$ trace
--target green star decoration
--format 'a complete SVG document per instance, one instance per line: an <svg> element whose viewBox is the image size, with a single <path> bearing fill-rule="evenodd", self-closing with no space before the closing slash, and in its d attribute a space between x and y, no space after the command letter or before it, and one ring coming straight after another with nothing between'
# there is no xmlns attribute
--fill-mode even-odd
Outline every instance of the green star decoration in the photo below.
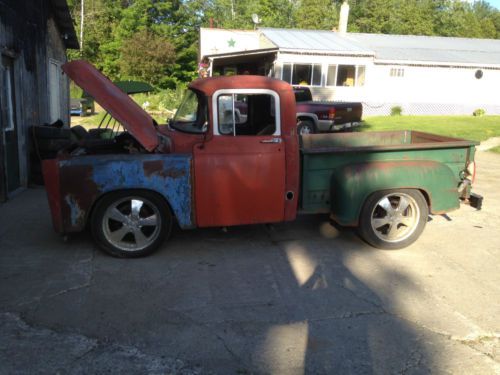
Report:
<svg viewBox="0 0 500 375"><path fill-rule="evenodd" d="M235 47L235 45L236 41L231 38L232 39L228 40L228 46L231 47Z"/></svg>

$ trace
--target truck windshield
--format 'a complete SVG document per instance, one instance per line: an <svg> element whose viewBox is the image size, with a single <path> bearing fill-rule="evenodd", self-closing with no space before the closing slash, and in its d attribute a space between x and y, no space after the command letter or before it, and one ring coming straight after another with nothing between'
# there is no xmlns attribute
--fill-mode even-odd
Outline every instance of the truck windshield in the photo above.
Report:
<svg viewBox="0 0 500 375"><path fill-rule="evenodd" d="M207 109L206 108L205 101L192 90L187 90L181 104L175 114L170 126L175 129L183 132L192 133L203 133L207 131L206 120L207 118L206 113Z"/></svg>

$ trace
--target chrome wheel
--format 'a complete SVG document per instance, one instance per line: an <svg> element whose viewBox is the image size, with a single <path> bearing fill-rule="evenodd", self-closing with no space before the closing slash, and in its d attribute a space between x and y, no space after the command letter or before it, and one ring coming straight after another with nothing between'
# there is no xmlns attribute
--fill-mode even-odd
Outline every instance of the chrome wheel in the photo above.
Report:
<svg viewBox="0 0 500 375"><path fill-rule="evenodd" d="M109 205L105 211L101 221L103 237L114 247L123 251L132 252L144 250L153 244L160 235L162 224L162 219L157 206L144 197L134 196L130 196L118 200Z"/></svg>
<svg viewBox="0 0 500 375"><path fill-rule="evenodd" d="M314 124L311 121L307 120L302 120L298 122L297 126L297 130L298 134L303 135L312 134L316 133L315 132Z"/></svg>
<svg viewBox="0 0 500 375"><path fill-rule="evenodd" d="M386 242L400 242L410 237L416 230L420 221L421 215L419 205L413 197L404 193L392 193L384 196L374 205L370 218L371 227L375 235L380 239Z"/></svg>
<svg viewBox="0 0 500 375"><path fill-rule="evenodd" d="M307 134L311 134L312 132L311 128L308 126L303 126L300 130L300 134L303 135Z"/></svg>

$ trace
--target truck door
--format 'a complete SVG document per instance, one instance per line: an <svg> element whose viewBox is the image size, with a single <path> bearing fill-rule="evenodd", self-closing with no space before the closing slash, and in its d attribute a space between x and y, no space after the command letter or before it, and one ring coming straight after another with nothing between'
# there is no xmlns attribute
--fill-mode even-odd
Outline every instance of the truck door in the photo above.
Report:
<svg viewBox="0 0 500 375"><path fill-rule="evenodd" d="M252 90L237 89L233 90L220 90L214 93L212 100L213 116L213 137L202 145L194 146L196 220L199 227L236 225L245 224L278 222L284 220L285 194L285 147L281 135L279 96L272 90Z"/></svg>

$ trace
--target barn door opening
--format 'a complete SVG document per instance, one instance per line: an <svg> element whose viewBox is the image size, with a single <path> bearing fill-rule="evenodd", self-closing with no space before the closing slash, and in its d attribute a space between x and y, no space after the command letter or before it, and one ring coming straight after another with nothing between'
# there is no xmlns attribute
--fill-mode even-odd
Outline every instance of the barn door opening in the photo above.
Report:
<svg viewBox="0 0 500 375"><path fill-rule="evenodd" d="M16 119L16 103L14 71L14 60L8 57L2 56L0 68L0 80L1 84L0 95L0 103L1 113L0 117L1 125L1 135L3 146L3 156L4 164L3 166L5 183L1 190L6 191L7 195L12 192L21 187L21 179L20 168L18 126Z"/></svg>

